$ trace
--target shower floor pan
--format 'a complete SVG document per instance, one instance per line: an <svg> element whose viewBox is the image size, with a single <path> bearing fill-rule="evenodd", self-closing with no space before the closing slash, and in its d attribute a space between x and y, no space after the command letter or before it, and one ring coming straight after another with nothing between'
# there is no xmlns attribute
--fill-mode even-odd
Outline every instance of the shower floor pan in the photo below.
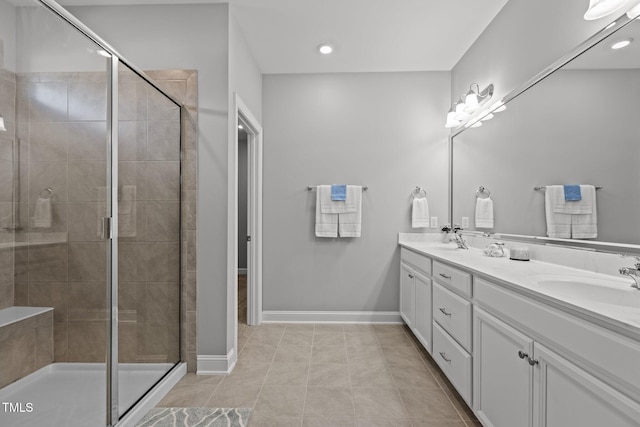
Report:
<svg viewBox="0 0 640 427"><path fill-rule="evenodd" d="M0 427L33 427L37 426L58 427L98 427L106 425L106 373L104 364L92 363L52 363L0 390ZM130 407L166 373L172 368L174 364L158 363L142 363L138 364L120 364L118 373L119 407L122 412Z"/></svg>

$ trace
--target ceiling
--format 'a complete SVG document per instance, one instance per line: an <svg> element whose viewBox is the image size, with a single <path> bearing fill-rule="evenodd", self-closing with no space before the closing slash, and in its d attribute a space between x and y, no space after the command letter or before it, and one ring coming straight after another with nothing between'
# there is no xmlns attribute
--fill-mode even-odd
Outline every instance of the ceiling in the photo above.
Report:
<svg viewBox="0 0 640 427"><path fill-rule="evenodd" d="M170 4L205 3L231 3L232 15L244 33L248 45L262 72L266 74L283 73L352 72L451 70L508 0L239 0L59 0L61 5ZM320 55L316 48L322 43L330 43L336 47L332 55Z"/></svg>

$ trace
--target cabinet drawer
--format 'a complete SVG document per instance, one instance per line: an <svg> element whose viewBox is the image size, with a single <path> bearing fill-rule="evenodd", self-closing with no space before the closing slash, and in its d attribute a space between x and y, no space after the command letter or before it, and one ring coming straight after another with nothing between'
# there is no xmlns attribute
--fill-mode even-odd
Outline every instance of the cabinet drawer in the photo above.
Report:
<svg viewBox="0 0 640 427"><path fill-rule="evenodd" d="M444 329L463 347L468 351L471 351L472 326L472 306L471 302L466 300L443 287L437 283L433 283L433 316L435 321Z"/></svg>
<svg viewBox="0 0 640 427"><path fill-rule="evenodd" d="M471 379L472 359L470 355L461 347L435 322L433 324L433 358L440 367L468 405L471 407Z"/></svg>
<svg viewBox="0 0 640 427"><path fill-rule="evenodd" d="M431 259L425 256L412 251L405 248L401 248L401 261L407 263L420 270L427 275L431 275L432 270L431 263Z"/></svg>
<svg viewBox="0 0 640 427"><path fill-rule="evenodd" d="M434 260L433 265L433 277L439 282L455 290L465 296L470 297L472 296L472 283L471 274L470 274Z"/></svg>

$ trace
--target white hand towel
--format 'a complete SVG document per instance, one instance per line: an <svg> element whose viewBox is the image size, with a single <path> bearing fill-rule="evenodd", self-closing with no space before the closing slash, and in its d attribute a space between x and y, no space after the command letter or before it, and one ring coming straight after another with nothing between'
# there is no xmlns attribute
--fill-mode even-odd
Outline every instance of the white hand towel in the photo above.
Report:
<svg viewBox="0 0 640 427"><path fill-rule="evenodd" d="M429 227L429 216L430 218L428 201L426 197L422 198L414 198L412 205L412 227L415 228Z"/></svg>
<svg viewBox="0 0 640 427"><path fill-rule="evenodd" d="M321 208L324 201L328 200L331 201L331 185L318 185L317 189L316 200L315 232L316 237L334 238L338 238L338 213L323 213Z"/></svg>
<svg viewBox="0 0 640 427"><path fill-rule="evenodd" d="M551 194L553 206L553 210L555 213L574 214L592 214L594 209L593 209L595 197L591 197L591 194L585 194L582 192L583 188L590 187L596 187L580 185L581 191L581 200L577 201L565 201L564 186L560 185L546 187L555 187Z"/></svg>
<svg viewBox="0 0 640 427"><path fill-rule="evenodd" d="M354 195L352 192L350 198L349 185L347 188L346 197L344 201L335 201L331 199L331 185L318 186L318 193L320 197L320 207L323 214L355 213L359 208L357 200L354 200ZM320 190L322 186L322 192ZM327 187L330 189L327 191Z"/></svg>
<svg viewBox="0 0 640 427"><path fill-rule="evenodd" d="M493 203L492 198L488 197L486 198L476 198L475 217L475 228L494 228L494 218Z"/></svg>
<svg viewBox="0 0 640 427"><path fill-rule="evenodd" d="M32 218L32 226L36 228L50 228L52 224L51 199L50 197L46 198L39 197L36 202L34 215Z"/></svg>
<svg viewBox="0 0 640 427"><path fill-rule="evenodd" d="M571 238L571 215L569 214L554 212L554 207L560 199L560 196L564 201L564 187L560 185L545 186L545 215L547 227L547 236L553 238Z"/></svg>
<svg viewBox="0 0 640 427"><path fill-rule="evenodd" d="M340 213L338 216L338 225L340 237L361 237L362 205L362 187L360 186L347 185L346 202L354 207L356 211L352 212Z"/></svg>
<svg viewBox="0 0 640 427"><path fill-rule="evenodd" d="M137 233L137 216L136 199L137 187L134 185L123 185L121 197L118 208L118 221L119 237L135 237Z"/></svg>

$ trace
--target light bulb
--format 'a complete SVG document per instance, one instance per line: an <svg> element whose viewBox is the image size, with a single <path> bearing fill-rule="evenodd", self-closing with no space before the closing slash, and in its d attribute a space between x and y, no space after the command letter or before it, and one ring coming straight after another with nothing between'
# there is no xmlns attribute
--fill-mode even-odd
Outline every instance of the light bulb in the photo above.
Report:
<svg viewBox="0 0 640 427"><path fill-rule="evenodd" d="M591 0L588 8L584 15L584 20L593 20L601 18L613 13L623 5L627 0Z"/></svg>
<svg viewBox="0 0 640 427"><path fill-rule="evenodd" d="M323 45L318 46L318 49L321 54L326 55L332 53L333 49L334 48L330 45L326 44L321 44Z"/></svg>

